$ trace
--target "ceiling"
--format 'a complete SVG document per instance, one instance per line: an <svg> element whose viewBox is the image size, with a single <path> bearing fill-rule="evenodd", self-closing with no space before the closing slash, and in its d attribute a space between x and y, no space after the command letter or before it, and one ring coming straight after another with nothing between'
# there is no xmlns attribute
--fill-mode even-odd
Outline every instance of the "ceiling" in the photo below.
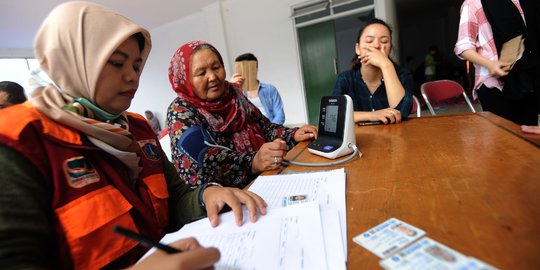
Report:
<svg viewBox="0 0 540 270"><path fill-rule="evenodd" d="M420 11L429 12L434 9L444 9L450 6L461 7L463 0L394 0L396 8L399 12L404 13L415 12Z"/></svg>
<svg viewBox="0 0 540 270"><path fill-rule="evenodd" d="M54 7L70 0L0 0L0 50L7 49L31 49L34 36L43 20ZM121 13L144 27L151 29L179 19L199 11L205 6L224 0L107 0L90 0L93 2L107 6ZM451 3L462 2L462 0L394 0L396 4L396 8L401 12L407 12L424 8L436 6L440 7L442 3Z"/></svg>
<svg viewBox="0 0 540 270"><path fill-rule="evenodd" d="M67 0L0 0L0 50L5 49L28 49L32 48L33 40L34 36L42 22L51 10L56 6L64 2L70 2ZM146 0L93 0L91 1L108 7L115 10L136 22L146 28L150 29L160 26L201 10L205 6L220 1L218 0L156 0L152 1Z"/></svg>

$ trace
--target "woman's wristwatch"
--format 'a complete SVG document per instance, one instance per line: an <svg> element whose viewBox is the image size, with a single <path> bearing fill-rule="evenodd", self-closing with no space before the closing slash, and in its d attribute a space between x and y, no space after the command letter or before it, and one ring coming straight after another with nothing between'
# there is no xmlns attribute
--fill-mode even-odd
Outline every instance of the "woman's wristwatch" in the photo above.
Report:
<svg viewBox="0 0 540 270"><path fill-rule="evenodd" d="M200 206L204 208L205 206L203 199L203 194L206 188L210 186L216 186L223 187L222 185L216 182L208 182L204 184L203 185L199 192L199 202Z"/></svg>

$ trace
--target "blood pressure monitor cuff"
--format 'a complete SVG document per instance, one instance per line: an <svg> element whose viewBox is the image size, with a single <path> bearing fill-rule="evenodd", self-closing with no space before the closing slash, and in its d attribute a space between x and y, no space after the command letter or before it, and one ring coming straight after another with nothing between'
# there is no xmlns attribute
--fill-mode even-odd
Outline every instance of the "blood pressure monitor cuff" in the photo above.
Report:
<svg viewBox="0 0 540 270"><path fill-rule="evenodd" d="M206 130L201 127L197 125L198 126L193 126L184 131L177 143L177 147L181 153L185 155L189 158L194 162L199 164L203 163L204 156L210 148L210 146L206 145L205 141L215 144L213 140Z"/></svg>

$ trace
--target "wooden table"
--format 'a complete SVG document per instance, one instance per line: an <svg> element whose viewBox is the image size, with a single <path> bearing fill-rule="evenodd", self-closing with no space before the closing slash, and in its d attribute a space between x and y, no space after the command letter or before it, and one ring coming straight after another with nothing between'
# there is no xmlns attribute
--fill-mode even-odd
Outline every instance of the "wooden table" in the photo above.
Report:
<svg viewBox="0 0 540 270"><path fill-rule="evenodd" d="M414 118L398 125L356 127L357 145L363 154L361 160L357 157L341 166L325 167L324 169L344 167L347 175L346 193L347 213L348 269L382 269L378 264L380 259L351 240L355 236L392 217L400 219L426 231L426 235L466 255L475 257L501 269L540 269L540 136L529 135L524 136L516 125L490 113L471 114ZM292 149L286 158L303 162L325 162L329 160L309 153L304 142ZM280 170L264 174L284 173L288 171L308 171L314 168L291 165Z"/></svg>

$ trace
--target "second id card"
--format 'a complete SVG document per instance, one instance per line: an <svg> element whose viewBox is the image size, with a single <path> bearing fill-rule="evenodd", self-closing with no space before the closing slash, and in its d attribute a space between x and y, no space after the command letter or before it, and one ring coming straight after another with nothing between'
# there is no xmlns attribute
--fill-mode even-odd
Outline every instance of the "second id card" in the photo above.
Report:
<svg viewBox="0 0 540 270"><path fill-rule="evenodd" d="M390 219L379 225L353 238L355 242L362 246L381 258L385 258L425 235L424 231L397 219L391 217Z"/></svg>
<svg viewBox="0 0 540 270"><path fill-rule="evenodd" d="M496 269L488 265L473 258L468 257L446 246L427 237L425 237L412 245L392 256L380 262L380 265L387 270L428 270L432 269L451 270L465 270Z"/></svg>

